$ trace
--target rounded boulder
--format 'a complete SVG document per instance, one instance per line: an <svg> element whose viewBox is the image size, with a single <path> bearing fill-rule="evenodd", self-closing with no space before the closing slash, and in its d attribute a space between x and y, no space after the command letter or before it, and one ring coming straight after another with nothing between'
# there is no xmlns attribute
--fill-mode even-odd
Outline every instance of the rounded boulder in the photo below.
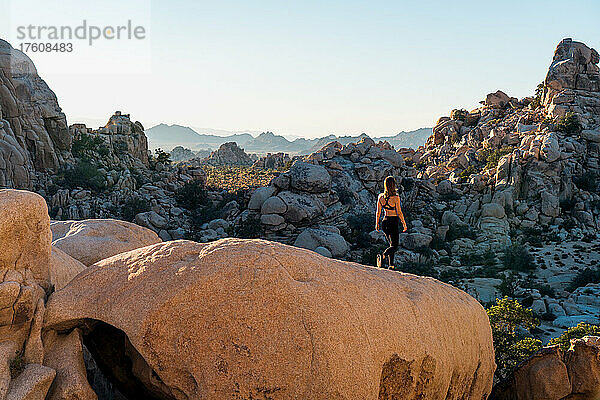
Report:
<svg viewBox="0 0 600 400"><path fill-rule="evenodd" d="M126 395L151 395L157 398L219 399L246 398L302 399L377 399L410 398L483 399L490 393L495 366L491 330L486 312L476 300L458 289L432 279L330 259L310 251L268 241L229 238L206 244L185 241L165 242L124 253L99 262L80 274L64 289L53 294L45 315L45 330L67 331L82 326L84 343L97 358L110 358L119 390ZM117 374L133 364L133 377Z"/></svg>

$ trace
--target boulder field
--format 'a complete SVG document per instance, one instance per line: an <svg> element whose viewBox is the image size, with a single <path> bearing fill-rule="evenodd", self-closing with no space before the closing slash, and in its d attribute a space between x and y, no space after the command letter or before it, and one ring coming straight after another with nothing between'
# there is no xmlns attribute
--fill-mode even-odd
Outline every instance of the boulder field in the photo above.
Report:
<svg viewBox="0 0 600 400"><path fill-rule="evenodd" d="M184 399L228 399L235 398L310 399L485 398L490 394L495 366L491 331L486 313L476 300L456 288L433 279L373 268L354 263L329 259L309 250L263 240L226 239L206 244L187 241L160 242L114 255L87 266L51 244L50 221L40 196L29 191L2 190L2 255L18 262L5 263L0 298L5 305L0 332L0 365L13 365L18 358L22 369L0 368L0 398L97 399L86 378L83 352L87 349L110 382L129 398ZM97 237L86 246L87 229L72 230L71 236L82 235L78 251L88 248L85 259L93 259ZM93 231L105 234L104 241L120 243L117 231L107 228ZM33 263L23 255L40 254ZM14 241L14 235L28 240Z"/></svg>

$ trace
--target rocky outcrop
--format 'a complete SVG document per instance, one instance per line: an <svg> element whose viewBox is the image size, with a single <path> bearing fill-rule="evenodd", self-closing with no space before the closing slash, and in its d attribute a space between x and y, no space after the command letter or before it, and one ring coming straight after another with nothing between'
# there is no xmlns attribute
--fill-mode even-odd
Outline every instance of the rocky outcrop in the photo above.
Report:
<svg viewBox="0 0 600 400"><path fill-rule="evenodd" d="M95 220L69 221L54 221L50 226L52 230L52 247L59 249L85 265L90 266L98 261L120 253L157 243L161 241L159 237L153 231L132 223L110 219L99 219Z"/></svg>
<svg viewBox="0 0 600 400"><path fill-rule="evenodd" d="M31 192L11 190L0 190L0 249L0 270L28 271L42 286L47 287L50 281L49 265L51 253L50 244L52 235L49 226L50 221L48 216L46 203L42 197Z"/></svg>
<svg viewBox="0 0 600 400"><path fill-rule="evenodd" d="M490 326L484 309L465 293L434 280L327 259L312 252L280 244L258 240L225 239L209 244L180 241L162 243L125 253L97 263L52 297L47 308L45 326L48 331L63 331L84 325L84 341L97 358L108 350L133 363L132 376L121 376L118 365L106 366L119 381L123 394L153 392L157 397L208 398L254 398L268 394L277 398L323 399L432 398L486 398L491 389L494 361ZM111 342L107 332L120 332L124 339Z"/></svg>
<svg viewBox="0 0 600 400"><path fill-rule="evenodd" d="M202 161L205 164L215 166L240 165L249 166L253 164L253 160L249 155L245 153L243 149L238 146L236 142L228 142L221 145L217 150L212 152L207 158Z"/></svg>
<svg viewBox="0 0 600 400"><path fill-rule="evenodd" d="M531 400L538 399L553 400L568 399L591 400L598 399L600 395L600 337L587 336L581 339L571 340L571 348L563 352L558 345L547 347L523 363L503 382L495 386L489 400Z"/></svg>
<svg viewBox="0 0 600 400"><path fill-rule="evenodd" d="M31 188L33 183L35 171L56 171L70 156L71 136L67 127L66 119L59 106L55 95L43 80L38 76L37 71L31 60L23 53L11 47L10 44L0 39L0 187Z"/></svg>
<svg viewBox="0 0 600 400"><path fill-rule="evenodd" d="M261 157L253 163L252 167L262 169L273 169L280 170L285 168L292 160L288 153L274 153L276 154L269 153L265 156Z"/></svg>
<svg viewBox="0 0 600 400"><path fill-rule="evenodd" d="M93 157L107 167L118 167L125 168L134 167L141 168L148 167L149 163L147 138L145 134L143 125L138 121L132 122L130 118L130 114L124 114L117 110L109 119L106 125L95 130L88 128L83 124L74 124L69 127L71 134L75 140L82 140L82 136L88 136L92 138L98 138L104 150Z"/></svg>

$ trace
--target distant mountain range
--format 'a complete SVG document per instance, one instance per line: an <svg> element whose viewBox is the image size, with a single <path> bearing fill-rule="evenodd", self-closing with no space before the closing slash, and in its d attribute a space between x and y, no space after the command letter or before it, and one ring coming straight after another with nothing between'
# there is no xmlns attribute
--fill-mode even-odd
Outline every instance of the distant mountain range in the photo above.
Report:
<svg viewBox="0 0 600 400"><path fill-rule="evenodd" d="M343 144L356 141L369 136L364 133L358 136L343 136L339 137L332 135L313 139L299 138L289 141L286 137L269 132L258 133L253 131L241 132L232 132L220 130L204 129L200 132L189 127L174 125L160 124L146 130L150 150L161 148L166 151L170 151L177 146L182 146L194 151L214 149L227 142L235 142L248 153L256 153L260 154L282 152L293 154L309 154L319 149L330 142L336 140ZM432 128L421 128L414 131L406 132L401 132L394 136L374 137L373 140L386 140L396 148L409 147L416 148L423 145L432 132Z"/></svg>

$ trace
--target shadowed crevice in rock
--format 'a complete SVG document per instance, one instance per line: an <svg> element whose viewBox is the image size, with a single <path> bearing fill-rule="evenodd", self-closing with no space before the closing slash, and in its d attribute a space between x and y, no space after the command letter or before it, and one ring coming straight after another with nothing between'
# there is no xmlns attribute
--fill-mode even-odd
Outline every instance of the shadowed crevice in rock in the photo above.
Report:
<svg viewBox="0 0 600 400"><path fill-rule="evenodd" d="M83 342L91 354L99 369L113 386L129 399L141 398L151 400L175 400L176 398L156 373L146 362L133 346L123 331L100 321L93 321L90 325L90 329L84 333Z"/></svg>

